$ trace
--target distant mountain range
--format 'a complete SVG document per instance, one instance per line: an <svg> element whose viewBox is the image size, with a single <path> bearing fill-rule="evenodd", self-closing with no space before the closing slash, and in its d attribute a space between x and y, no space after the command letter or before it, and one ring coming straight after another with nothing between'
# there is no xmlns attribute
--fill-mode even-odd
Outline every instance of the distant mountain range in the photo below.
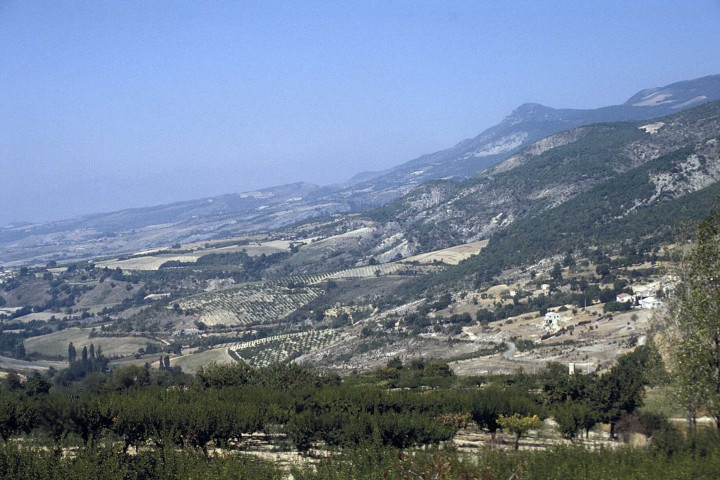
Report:
<svg viewBox="0 0 720 480"><path fill-rule="evenodd" d="M125 210L106 214L88 215L68 220L38 224L13 225L0 228L0 264L20 264L25 262L107 255L182 242L196 241L274 229L311 217L336 213L357 212L386 204L404 195L425 182L440 179L461 180L466 179L523 151L494 172L499 174L535 151L542 152L585 135L581 129L560 137L554 134L594 123L641 120L656 118L720 99L720 74L638 92L623 104L590 110L556 109L536 104L523 104L497 125L446 150L422 156L385 171L363 173L342 184L321 187L305 183L290 184L252 192L226 195L154 207Z"/></svg>

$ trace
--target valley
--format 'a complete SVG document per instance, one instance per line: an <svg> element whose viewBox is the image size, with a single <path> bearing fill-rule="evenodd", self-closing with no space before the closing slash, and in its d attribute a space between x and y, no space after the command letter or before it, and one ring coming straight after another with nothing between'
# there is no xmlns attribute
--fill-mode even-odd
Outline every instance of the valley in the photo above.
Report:
<svg viewBox="0 0 720 480"><path fill-rule="evenodd" d="M472 375L534 371L551 361L594 372L609 368L615 358L644 342L663 298L676 282L672 274L679 249L673 236L676 225L706 216L720 189L720 103L712 102L654 121L603 123L555 134L462 182L443 180L424 184L389 204L360 213L326 215L259 233L204 239L69 261L53 260L20 268L6 263L0 285L2 355L36 363L11 369L43 369L68 359L68 347L101 349L110 365L147 365L154 368L179 367L190 373L211 362L245 362L256 367L296 361L345 375L377 368L396 358L403 362L419 359L444 360L457 374Z"/></svg>

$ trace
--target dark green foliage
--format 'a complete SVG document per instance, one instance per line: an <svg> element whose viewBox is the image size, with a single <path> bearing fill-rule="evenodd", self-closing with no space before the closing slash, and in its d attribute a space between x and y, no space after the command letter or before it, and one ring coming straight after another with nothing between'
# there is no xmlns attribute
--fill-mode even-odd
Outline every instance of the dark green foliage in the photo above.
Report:
<svg viewBox="0 0 720 480"><path fill-rule="evenodd" d="M490 480L514 478L520 480L562 480L567 479L606 480L640 478L657 478L714 480L720 468L720 441L713 432L685 439L676 435L671 444L658 445L651 451L627 448L591 450L580 448L557 448L541 451L506 452L486 449L478 454L462 455L452 450L432 449L403 452L390 448L367 447L349 450L320 459L313 466L293 468L292 475L299 480L404 480L410 478L440 478L447 480L485 479ZM0 477L9 480L76 480L92 478L116 480L129 479L179 480L200 478L208 480L279 480L284 477L282 470L257 458L239 455L217 456L209 459L198 449L161 448L141 451L136 455L124 455L118 448L98 447L77 449L72 456L58 456L51 450L8 445L0 445Z"/></svg>
<svg viewBox="0 0 720 480"><path fill-rule="evenodd" d="M0 446L0 478L7 480L77 480L90 479L117 480L132 479L177 480L184 479L225 480L235 479L246 480L279 480L283 478L282 471L277 467L255 457L233 455L225 457L216 457L209 461L201 451L190 449L177 450L173 448L167 448L140 452L136 455L126 455L114 448L80 448L70 456L63 457L45 449L24 448L13 445Z"/></svg>
<svg viewBox="0 0 720 480"><path fill-rule="evenodd" d="M457 379L446 363L418 360L404 364L398 359L391 360L386 367L344 380L297 365L279 365L258 369L242 364L224 366L209 365L194 378L132 366L70 384L58 383L50 389L48 380L36 375L24 383L10 377L0 395L0 437L7 439L24 432L38 431L39 438L49 438L53 447L34 457L26 455L33 447L0 447L0 473L5 478L56 478L77 475L102 475L106 478L187 478L194 469L182 463L189 459L204 467L202 478L222 478L231 471L234 478L274 478L278 471L263 464L249 466L242 457L209 456L208 445L227 448L242 435L260 431L285 433L289 442L302 452L317 446L342 449L342 455L321 462L316 473L298 470L296 478L382 478L381 471L393 478L406 478L407 467L427 467L441 457L421 457L435 450L421 450L413 459L395 449L435 445L452 438L460 424L445 419L470 416L481 428L495 434L500 415L544 416L554 413L563 435L571 439L592 427L598 417L614 423L641 404L640 395L656 360L653 349L642 347L620 358L617 365L604 375L568 375L565 367L554 363L538 376L523 373L480 379ZM656 439L658 455L687 455L691 450L663 418L642 413L635 422ZM502 463L471 463L448 450L441 459L449 465L442 479L463 472L495 474L508 466ZM57 453L71 441L83 444L71 461ZM362 451L372 455L351 467L342 461ZM542 458L527 454L523 461L544 465ZM349 477L329 477L331 464L336 474L352 472ZM594 459L568 449L570 454L594 463ZM569 464L558 472L574 473ZM391 385L403 385L404 389L388 389ZM58 378L67 378L67 372L58 372ZM138 454L126 455L130 448Z"/></svg>
<svg viewBox="0 0 720 480"><path fill-rule="evenodd" d="M589 431L597 422L597 413L589 405L582 403L569 402L561 406L557 407L554 417L558 425L559 432L564 438L573 439L577 437L579 433L585 431L587 436Z"/></svg>
<svg viewBox="0 0 720 480"><path fill-rule="evenodd" d="M478 323L485 324L495 320L495 316L491 311L486 308L481 308L476 313L476 320Z"/></svg>
<svg viewBox="0 0 720 480"><path fill-rule="evenodd" d="M0 439L4 442L11 436L21 432L29 433L35 424L36 411L32 404L26 402L14 395L6 394L0 390Z"/></svg>
<svg viewBox="0 0 720 480"><path fill-rule="evenodd" d="M74 346L72 342L70 342L68 346L68 361L71 365L76 360L77 356L76 348Z"/></svg>
<svg viewBox="0 0 720 480"><path fill-rule="evenodd" d="M594 386L590 398L590 402L599 413L599 419L611 424L611 436L614 436L616 422L625 414L634 412L636 408L642 406L644 388L651 382L653 370L657 368L659 361L659 356L653 348L646 346L641 346L634 351L619 358L617 363L611 370L600 377Z"/></svg>
<svg viewBox="0 0 720 480"><path fill-rule="evenodd" d="M603 312L609 312L628 311L632 309L632 302L623 302L611 301L603 305Z"/></svg>
<svg viewBox="0 0 720 480"><path fill-rule="evenodd" d="M29 376L26 381L24 387L25 392L28 396L33 397L41 396L48 394L50 390L52 385L46 378L39 374L36 371L33 375Z"/></svg>
<svg viewBox="0 0 720 480"><path fill-rule="evenodd" d="M539 403L538 399L516 388L503 388L492 387L473 392L468 396L469 412L476 424L494 434L499 427L498 420L499 415L510 416L517 413L525 416L538 415L543 416L543 410Z"/></svg>

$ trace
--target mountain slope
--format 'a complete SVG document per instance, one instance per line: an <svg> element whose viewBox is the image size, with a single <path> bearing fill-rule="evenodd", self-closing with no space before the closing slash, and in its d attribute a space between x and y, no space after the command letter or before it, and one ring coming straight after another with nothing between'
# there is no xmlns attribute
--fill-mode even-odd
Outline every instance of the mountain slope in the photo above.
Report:
<svg viewBox="0 0 720 480"><path fill-rule="evenodd" d="M636 235L648 233L633 233L631 217L642 223L641 212L658 204L671 201L713 186L720 178L720 102L713 102L674 115L646 122L620 122L591 125L559 134L539 142L501 163L464 182L429 182L389 205L366 213L365 217L378 223L386 236L401 237L407 252L412 254L490 238L489 252L500 238L522 237L522 241L504 245L503 256L510 252L527 260L573 246L582 239L617 238L615 225L623 225L626 233ZM647 223L657 229L664 226L657 217ZM548 144L558 145L548 149Z"/></svg>

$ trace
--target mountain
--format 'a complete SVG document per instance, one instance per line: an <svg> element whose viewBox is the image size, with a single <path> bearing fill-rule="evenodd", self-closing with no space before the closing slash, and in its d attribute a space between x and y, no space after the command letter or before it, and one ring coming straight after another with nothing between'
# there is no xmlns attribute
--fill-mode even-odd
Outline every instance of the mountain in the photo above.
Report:
<svg viewBox="0 0 720 480"><path fill-rule="evenodd" d="M499 174L524 158L578 139L585 134L585 130L571 130L579 126L602 122L648 119L673 113L720 98L720 74L640 91L623 104L590 110L556 109L536 104L523 104L497 125L446 150L423 156L382 172L362 172L345 183L320 187L306 183L291 184L240 194L231 194L159 206L84 216L68 220L38 224L18 224L0 228L0 264L13 265L25 262L107 255L169 245L178 242L190 242L276 229L308 218L337 213L359 212L392 202L426 182L439 179L466 180L480 171L502 162L493 172ZM451 192L463 187L453 182L441 185L422 186L407 199L423 196L430 187L433 199L442 191ZM480 235L475 227L469 230L438 243L456 243L462 238L475 238ZM434 242L421 236L406 246L408 251L423 249L425 244ZM480 229L487 234L494 230L486 226ZM509 216L496 220L507 223ZM573 133L555 135L566 130Z"/></svg>
<svg viewBox="0 0 720 480"><path fill-rule="evenodd" d="M384 262L398 254L405 256L485 239L490 242L479 258L484 262L473 267L474 272L497 273L498 269L535 261L575 249L660 238L667 240L680 220L704 217L720 191L720 100L668 116L650 120L592 124L546 137L498 164L463 182L433 181L422 185L400 199L364 214L375 230L382 233L374 249L366 253Z"/></svg>
<svg viewBox="0 0 720 480"><path fill-rule="evenodd" d="M500 161L527 146L554 133L593 123L649 119L675 113L681 110L707 102L720 99L720 75L712 75L693 80L678 82L664 87L642 90L622 104L595 109L557 109L533 103L521 105L497 125L486 130L473 138L464 140L451 148L423 156L374 175L366 173L351 184L356 187L365 186L371 188L388 188L393 185L416 185L432 179L464 179Z"/></svg>

